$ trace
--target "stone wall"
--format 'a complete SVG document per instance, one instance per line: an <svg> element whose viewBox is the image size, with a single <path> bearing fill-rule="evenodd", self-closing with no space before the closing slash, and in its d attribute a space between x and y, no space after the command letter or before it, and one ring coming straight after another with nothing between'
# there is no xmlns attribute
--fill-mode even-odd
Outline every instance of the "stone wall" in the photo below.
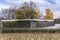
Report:
<svg viewBox="0 0 60 40"><path fill-rule="evenodd" d="M44 27L54 26L55 25L54 22L50 21L33 21L29 24L33 24L29 26L31 26L31 28L35 28Z"/></svg>
<svg viewBox="0 0 60 40"><path fill-rule="evenodd" d="M7 24L5 27L3 23L3 26L5 28L36 28L45 27L54 26L54 24L55 26L54 21L35 21L29 20L31 21L17 21L18 24L16 25L11 25L7 26Z"/></svg>

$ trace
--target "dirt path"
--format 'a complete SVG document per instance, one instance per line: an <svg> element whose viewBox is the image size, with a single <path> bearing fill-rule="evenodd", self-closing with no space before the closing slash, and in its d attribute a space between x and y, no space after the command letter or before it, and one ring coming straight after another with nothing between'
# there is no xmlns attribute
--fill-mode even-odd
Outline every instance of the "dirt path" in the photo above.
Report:
<svg viewBox="0 0 60 40"><path fill-rule="evenodd" d="M60 33L0 33L0 40L60 40Z"/></svg>

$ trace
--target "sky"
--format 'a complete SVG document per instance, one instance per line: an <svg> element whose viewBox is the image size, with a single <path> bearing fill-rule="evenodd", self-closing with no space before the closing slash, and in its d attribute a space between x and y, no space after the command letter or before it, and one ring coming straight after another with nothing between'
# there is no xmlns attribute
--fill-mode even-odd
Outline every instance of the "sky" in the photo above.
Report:
<svg viewBox="0 0 60 40"><path fill-rule="evenodd" d="M32 1L36 3L42 14L45 14L46 11L44 10L48 8L54 13L54 18L59 18L60 16L60 0L0 0L0 11L2 9L6 9L12 6L17 6L24 2L28 2Z"/></svg>

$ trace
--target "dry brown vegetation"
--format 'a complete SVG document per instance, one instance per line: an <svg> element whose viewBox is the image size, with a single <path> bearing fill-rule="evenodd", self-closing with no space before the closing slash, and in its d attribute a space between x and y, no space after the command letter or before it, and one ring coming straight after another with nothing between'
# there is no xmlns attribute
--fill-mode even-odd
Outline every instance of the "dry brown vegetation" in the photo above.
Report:
<svg viewBox="0 0 60 40"><path fill-rule="evenodd" d="M0 33L0 40L60 40L60 33L42 33L36 32L38 33Z"/></svg>

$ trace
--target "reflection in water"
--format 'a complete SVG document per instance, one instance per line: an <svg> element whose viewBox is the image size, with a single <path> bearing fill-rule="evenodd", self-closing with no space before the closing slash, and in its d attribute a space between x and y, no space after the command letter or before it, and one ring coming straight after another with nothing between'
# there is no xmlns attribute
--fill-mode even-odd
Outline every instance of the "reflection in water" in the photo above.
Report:
<svg viewBox="0 0 60 40"><path fill-rule="evenodd" d="M43 28L54 29L60 28L60 24L56 24L53 26L49 27L45 27Z"/></svg>

